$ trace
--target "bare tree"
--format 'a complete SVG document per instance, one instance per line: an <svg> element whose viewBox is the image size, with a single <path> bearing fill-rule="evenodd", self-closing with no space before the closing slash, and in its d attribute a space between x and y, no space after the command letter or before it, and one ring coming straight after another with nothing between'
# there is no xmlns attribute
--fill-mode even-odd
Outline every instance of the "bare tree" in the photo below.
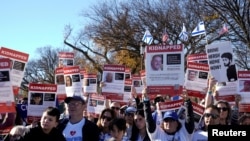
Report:
<svg viewBox="0 0 250 141"><path fill-rule="evenodd" d="M190 32L197 26L198 22L202 21L207 14L213 14L212 10L203 9L204 3L198 3L191 0L178 0L174 1L170 0L157 0L153 1L149 0L127 0L119 3L116 1L109 1L93 6L91 10L85 11L82 15L91 21L89 25L85 26L84 31L81 32L73 41L69 39L72 29L68 28L64 43L70 47L80 52L93 64L94 68L100 72L102 72L102 65L106 63L111 64L111 63L124 64L128 67L132 68L132 72L138 72L143 64L139 60L141 59L140 50L140 45L144 32L148 28L153 36L158 42L156 44L161 43L161 38L163 30L166 28L169 36L168 44L180 44L179 37L183 23L185 23ZM207 29L207 36L199 36L192 39L190 35L188 42L181 42L185 45L186 55L189 54L204 52L205 46L208 43L221 39L221 36L214 36L216 30L219 29L221 20L219 19L214 19L205 21ZM87 44L91 40L95 44L92 46L88 46ZM95 59L99 57L99 61ZM86 39L89 41L85 43Z"/></svg>
<svg viewBox="0 0 250 141"><path fill-rule="evenodd" d="M241 69L245 69L250 70L250 58L248 57L250 54L250 1L248 0L225 0L221 1L205 0L205 7L210 8L215 11L219 14L221 19L229 26L229 34L227 35L227 39L231 41L235 45L234 52L236 56L236 62L237 66Z"/></svg>

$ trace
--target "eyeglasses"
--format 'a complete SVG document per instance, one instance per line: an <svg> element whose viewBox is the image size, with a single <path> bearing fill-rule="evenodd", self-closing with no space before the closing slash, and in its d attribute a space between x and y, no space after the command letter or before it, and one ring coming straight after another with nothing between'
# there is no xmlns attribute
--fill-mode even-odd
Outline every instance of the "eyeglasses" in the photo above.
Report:
<svg viewBox="0 0 250 141"><path fill-rule="evenodd" d="M219 116L215 114L207 113L205 113L204 116L205 117L207 118L212 117L213 119L217 119Z"/></svg>
<svg viewBox="0 0 250 141"><path fill-rule="evenodd" d="M104 120L105 118L107 121L111 121L113 119L111 117L105 116L100 117Z"/></svg>
<svg viewBox="0 0 250 141"><path fill-rule="evenodd" d="M68 103L68 106L76 106L74 107L81 105L83 103L79 102L71 102L73 103Z"/></svg>
<svg viewBox="0 0 250 141"><path fill-rule="evenodd" d="M111 107L112 110L120 110L120 108L118 107Z"/></svg>
<svg viewBox="0 0 250 141"><path fill-rule="evenodd" d="M223 111L227 111L229 109L225 107L219 107L217 108L221 111L222 110Z"/></svg>

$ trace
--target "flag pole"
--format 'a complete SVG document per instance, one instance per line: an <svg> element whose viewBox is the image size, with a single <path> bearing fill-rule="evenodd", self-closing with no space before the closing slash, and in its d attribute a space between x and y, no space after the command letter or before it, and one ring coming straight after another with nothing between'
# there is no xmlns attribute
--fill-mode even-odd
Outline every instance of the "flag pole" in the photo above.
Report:
<svg viewBox="0 0 250 141"><path fill-rule="evenodd" d="M206 43L208 46L208 42L206 30L205 30L205 35ZM205 27L205 20L204 22L204 29L207 29Z"/></svg>

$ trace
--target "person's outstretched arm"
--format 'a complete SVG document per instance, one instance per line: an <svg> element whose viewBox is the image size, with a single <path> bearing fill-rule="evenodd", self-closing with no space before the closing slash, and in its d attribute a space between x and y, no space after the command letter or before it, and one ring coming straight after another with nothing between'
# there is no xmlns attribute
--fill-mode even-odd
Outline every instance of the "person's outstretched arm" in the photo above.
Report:
<svg viewBox="0 0 250 141"><path fill-rule="evenodd" d="M205 98L205 107L204 105L205 108L208 107L208 106L213 104L214 102L213 92L216 92L214 90L217 80L216 82L215 78L209 78L209 82L207 92Z"/></svg>
<svg viewBox="0 0 250 141"><path fill-rule="evenodd" d="M194 116L192 102L191 103L190 99L186 99L188 100L185 100L184 105L186 108L187 109L186 114L185 123L185 127L189 134L192 134L194 130L195 127L194 122Z"/></svg>
<svg viewBox="0 0 250 141"><path fill-rule="evenodd" d="M146 126L149 132L152 133L156 130L156 124L153 119L151 111L150 102L150 101L147 95L147 91L146 88L145 88L142 93L143 100L144 110L145 117L146 121Z"/></svg>

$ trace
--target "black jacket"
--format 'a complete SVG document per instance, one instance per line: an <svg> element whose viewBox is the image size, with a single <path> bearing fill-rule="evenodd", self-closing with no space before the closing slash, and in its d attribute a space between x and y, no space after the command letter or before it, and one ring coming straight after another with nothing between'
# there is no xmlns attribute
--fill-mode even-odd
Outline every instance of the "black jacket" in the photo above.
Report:
<svg viewBox="0 0 250 141"><path fill-rule="evenodd" d="M186 114L185 123L185 127L187 131L189 134L193 133L194 129L194 120L193 109L191 101L189 99L184 102L184 106L185 106L187 110ZM153 119L151 112L150 103L150 101L144 101L144 110L146 121L147 127L149 132L152 133L154 132L156 128L156 124ZM182 126L180 122L179 123L177 128L177 132L181 127Z"/></svg>
<svg viewBox="0 0 250 141"><path fill-rule="evenodd" d="M45 134L42 130L42 128L40 126L36 126L38 127L30 128L30 131L26 133L25 134L20 140L21 141L66 141L66 140L63 135L58 129L54 128L52 130L49 134Z"/></svg>
<svg viewBox="0 0 250 141"><path fill-rule="evenodd" d="M99 138L100 132L96 124L92 122L85 118L85 123L83 127L82 128L82 132L83 140L81 141L99 141ZM69 121L68 119L63 119L63 121L61 121L57 128L62 132L60 133L62 133L66 126Z"/></svg>

